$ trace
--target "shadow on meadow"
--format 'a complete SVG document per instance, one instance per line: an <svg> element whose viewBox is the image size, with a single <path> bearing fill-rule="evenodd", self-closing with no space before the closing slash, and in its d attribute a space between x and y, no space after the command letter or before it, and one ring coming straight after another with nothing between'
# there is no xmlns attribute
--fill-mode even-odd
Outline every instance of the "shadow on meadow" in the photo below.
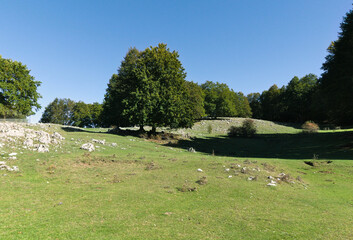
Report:
<svg viewBox="0 0 353 240"><path fill-rule="evenodd" d="M309 159L313 158L314 154L320 159L337 159L353 160L353 132L333 132L331 133L301 134L259 134L252 138L230 138L226 136L200 138L196 138L189 140L179 140L179 142L175 144L170 143L168 146L186 149L192 146L196 151L219 156L245 157L254 158L271 158L294 159Z"/></svg>

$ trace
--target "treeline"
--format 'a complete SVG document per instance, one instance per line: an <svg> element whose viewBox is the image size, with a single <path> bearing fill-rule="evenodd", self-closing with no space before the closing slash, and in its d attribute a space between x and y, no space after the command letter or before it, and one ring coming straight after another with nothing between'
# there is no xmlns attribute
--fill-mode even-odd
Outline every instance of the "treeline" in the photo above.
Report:
<svg viewBox="0 0 353 240"><path fill-rule="evenodd" d="M152 131L155 131L156 127L169 127L173 128L186 127L191 127L195 121L206 116L211 118L224 117L250 117L285 122L297 122L302 123L308 120L346 125L353 125L353 14L352 10L347 13L342 23L338 39L329 46L326 60L322 67L323 73L320 78L313 74L309 74L301 78L295 77L285 86L279 88L275 85L261 93L252 93L246 96L240 92L236 92L229 88L226 84L208 81L200 85L186 80L186 73L179 59L177 51L171 51L163 44L140 51L135 48L129 49L116 74L112 75L102 104L86 104L82 102L75 103L68 99L55 99L45 110L41 122L48 122L85 127L106 126L104 127L115 126L120 127L139 126L142 131L145 125L152 126ZM0 92L0 102L6 96Z"/></svg>
<svg viewBox="0 0 353 240"><path fill-rule="evenodd" d="M302 123L308 120L314 120L316 121L323 120L323 113L320 113L321 106L318 95L319 87L318 77L313 74L309 74L299 79L296 75L286 86L280 88L276 85L271 86L269 89L261 93L252 93L247 96L253 114L253 118L284 122L297 122Z"/></svg>
<svg viewBox="0 0 353 240"><path fill-rule="evenodd" d="M337 40L331 43L327 50L328 54L325 61L322 66L323 73L320 78L312 74L307 75L302 78L294 77L287 85L279 88L275 84L267 90L261 93L252 93L247 96L253 113L253 117L263 119L286 122L303 122L307 120L313 120L319 122L330 123L342 125L353 125L353 12L351 9L344 18L340 26L341 30Z"/></svg>
<svg viewBox="0 0 353 240"><path fill-rule="evenodd" d="M76 102L70 99L66 98L62 99L57 98L47 106L39 122L46 123L51 123L81 127L89 127L89 128L102 126L101 120L102 104L96 103L91 104L87 104L81 101Z"/></svg>

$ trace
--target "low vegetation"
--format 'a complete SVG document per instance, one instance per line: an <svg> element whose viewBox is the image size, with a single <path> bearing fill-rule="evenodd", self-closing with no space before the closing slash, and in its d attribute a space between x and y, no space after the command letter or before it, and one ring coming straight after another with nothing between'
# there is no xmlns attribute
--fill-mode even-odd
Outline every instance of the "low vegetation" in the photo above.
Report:
<svg viewBox="0 0 353 240"><path fill-rule="evenodd" d="M254 124L262 128L256 138L230 138L226 137L227 121L241 124L243 119L201 121L193 129L189 129L190 139L181 139L173 145L165 143L161 144L139 137L106 133L107 129L72 129L58 125L29 125L34 129L60 133L66 139L57 147L50 148L50 152L43 153L8 145L4 142L0 150L4 161L11 166L18 166L19 171L2 170L0 174L2 203L0 223L3 227L0 235L0 239L159 239L305 239L309 236L314 239L349 239L352 233L351 228L353 211L350 203L353 190L351 162L353 147L346 145L352 141L352 130L326 131L315 134L301 134L299 129L270 122L254 120ZM80 149L81 145L88 142L94 143L96 151L90 152ZM208 123L217 131L208 134ZM17 152L16 159L8 160L13 152ZM192 146L196 152L187 151ZM273 133L274 129L282 133ZM223 133L218 135L221 128Z"/></svg>
<svg viewBox="0 0 353 240"><path fill-rule="evenodd" d="M228 136L231 137L253 137L256 133L256 127L253 120L249 119L245 119L240 127L231 126L228 131Z"/></svg>

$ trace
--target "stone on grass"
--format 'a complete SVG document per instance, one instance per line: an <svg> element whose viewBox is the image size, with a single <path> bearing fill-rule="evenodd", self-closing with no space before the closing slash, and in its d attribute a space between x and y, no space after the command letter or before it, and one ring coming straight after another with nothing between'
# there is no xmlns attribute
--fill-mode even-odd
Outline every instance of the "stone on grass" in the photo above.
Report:
<svg viewBox="0 0 353 240"><path fill-rule="evenodd" d="M43 144L37 144L35 150L39 152L40 153L42 153L49 152L49 148L45 145Z"/></svg>
<svg viewBox="0 0 353 240"><path fill-rule="evenodd" d="M203 170L199 168L199 169L196 170L199 172L203 172Z"/></svg>
<svg viewBox="0 0 353 240"><path fill-rule="evenodd" d="M86 143L82 145L81 148L81 149L86 150L90 152L95 151L95 148L93 144L91 143Z"/></svg>
<svg viewBox="0 0 353 240"><path fill-rule="evenodd" d="M187 151L194 153L197 151L192 147L191 147L187 149L189 150Z"/></svg>
<svg viewBox="0 0 353 240"><path fill-rule="evenodd" d="M92 142L97 143L104 145L105 143L105 138L104 140L92 139Z"/></svg>
<svg viewBox="0 0 353 240"><path fill-rule="evenodd" d="M272 180L271 181L271 182L266 185L269 186L277 186L277 185L276 181Z"/></svg>

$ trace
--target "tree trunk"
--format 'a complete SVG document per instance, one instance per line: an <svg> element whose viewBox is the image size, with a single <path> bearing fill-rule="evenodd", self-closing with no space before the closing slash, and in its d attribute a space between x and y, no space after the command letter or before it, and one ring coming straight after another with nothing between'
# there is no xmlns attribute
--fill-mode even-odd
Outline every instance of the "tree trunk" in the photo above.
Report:
<svg viewBox="0 0 353 240"><path fill-rule="evenodd" d="M153 126L152 127L151 133L154 134L156 133L156 128L157 127Z"/></svg>
<svg viewBox="0 0 353 240"><path fill-rule="evenodd" d="M144 132L145 130L144 131L144 127L145 126L141 125L140 126L139 132Z"/></svg>

